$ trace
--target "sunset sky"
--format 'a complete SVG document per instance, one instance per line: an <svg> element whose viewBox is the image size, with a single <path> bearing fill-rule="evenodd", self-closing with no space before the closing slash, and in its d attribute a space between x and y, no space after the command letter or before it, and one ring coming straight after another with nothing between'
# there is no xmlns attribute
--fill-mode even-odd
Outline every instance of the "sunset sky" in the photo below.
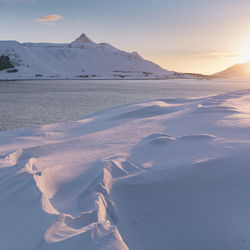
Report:
<svg viewBox="0 0 250 250"><path fill-rule="evenodd" d="M108 42L122 50L131 51L137 51L145 58L153 61L170 70L210 74L222 70L235 63L250 60L250 0L142 0L33 0L0 0L0 40L11 40L39 42L58 42L62 43L72 41L82 33L86 33L94 42Z"/></svg>

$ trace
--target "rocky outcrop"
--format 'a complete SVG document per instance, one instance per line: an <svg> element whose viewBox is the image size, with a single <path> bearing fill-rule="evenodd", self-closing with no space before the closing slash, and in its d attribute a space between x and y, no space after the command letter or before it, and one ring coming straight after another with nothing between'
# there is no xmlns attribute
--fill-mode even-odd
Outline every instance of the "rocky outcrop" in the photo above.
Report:
<svg viewBox="0 0 250 250"><path fill-rule="evenodd" d="M15 67L11 64L9 56L2 55L1 57L0 55L0 71L3 70L13 68Z"/></svg>

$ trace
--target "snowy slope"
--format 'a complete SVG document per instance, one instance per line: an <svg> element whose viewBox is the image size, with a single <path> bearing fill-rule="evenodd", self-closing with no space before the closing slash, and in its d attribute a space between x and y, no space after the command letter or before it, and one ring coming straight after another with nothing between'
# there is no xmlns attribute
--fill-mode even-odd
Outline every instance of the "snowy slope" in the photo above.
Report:
<svg viewBox="0 0 250 250"><path fill-rule="evenodd" d="M216 73L215 76L222 77L236 77L240 78L244 77L245 78L249 78L250 76L250 62L244 62L246 63L242 63L236 64L228 68L223 71Z"/></svg>
<svg viewBox="0 0 250 250"><path fill-rule="evenodd" d="M89 250L96 249L117 250L121 249L150 250L182 250L186 249L217 250L248 250L250 242L250 154L250 91L239 91L200 99L191 99L161 100L123 106L107 110L75 122L33 127L0 133L0 250Z"/></svg>
<svg viewBox="0 0 250 250"><path fill-rule="evenodd" d="M189 77L182 74L168 71L153 63L144 59L135 52L130 53L117 49L106 43L97 44L92 41L83 33L79 38L69 44L30 43L20 43L13 41L0 41L0 55L8 55L12 63L19 71L15 73L8 73L7 70L0 71L0 79L74 79L82 79L86 78L101 79L145 79L164 78Z"/></svg>

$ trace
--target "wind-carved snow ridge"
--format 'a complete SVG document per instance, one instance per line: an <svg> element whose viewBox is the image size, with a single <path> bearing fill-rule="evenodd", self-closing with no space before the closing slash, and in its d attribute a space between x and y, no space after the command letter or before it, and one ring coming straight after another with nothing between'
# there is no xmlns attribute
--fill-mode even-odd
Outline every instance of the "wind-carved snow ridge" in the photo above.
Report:
<svg viewBox="0 0 250 250"><path fill-rule="evenodd" d="M57 219L50 225L44 234L44 241L38 249L47 249L46 247L47 243L53 244L60 249L60 243L73 238L79 235L84 238L88 245L87 249L101 249L102 241L107 242L111 242L109 249L128 249L126 245L123 241L115 225L118 223L119 219L114 205L109 195L112 185L114 171L117 178L117 170L120 171L120 167L118 167L111 161L106 161L95 164L100 168L98 172L100 172L89 184L83 191L80 185L80 191L71 201L76 207L75 211L68 210L69 213L62 213L63 209L59 201L53 200L56 193L48 188L45 177L49 177L46 173L48 169L47 168L39 172L39 160L35 158L26 158L30 154L22 150L6 155L1 163L10 163L15 169L13 173L17 174L19 177L27 174L26 180L29 175L29 186L31 187L35 184L37 188L41 193L41 198L40 200L42 208L47 214L56 215ZM8 174L1 177L8 181ZM89 244L89 243L96 240L96 241L101 243ZM23 189L22 186L18 185L21 193ZM27 181L23 184L27 186Z"/></svg>
<svg viewBox="0 0 250 250"><path fill-rule="evenodd" d="M112 202L109 197L109 193L112 185L112 176L108 168L104 167L102 170L100 175L93 179L87 188L78 195L75 201L77 204L80 213L76 216L69 214L61 214L56 222L50 226L45 235L46 241L50 243L64 240L79 234L86 233L84 232L95 230L99 227L107 228L106 229L107 232L114 233L118 234L117 230L114 225L118 222L118 217L114 206ZM84 205L84 201L93 204L88 211Z"/></svg>
<svg viewBox="0 0 250 250"><path fill-rule="evenodd" d="M79 38L68 44L38 43L20 43L13 41L0 41L0 56L4 55L9 57L10 61L15 67L14 69L5 69L0 71L0 80L23 79L155 79L178 78L198 78L194 76L169 71L150 61L144 59L136 52L131 53L118 49L107 43L95 43L83 33Z"/></svg>
<svg viewBox="0 0 250 250"><path fill-rule="evenodd" d="M75 236L89 232L94 232L101 228L107 234L114 235L119 242L120 246L120 249L127 249L127 247L123 241L115 225L119 222L119 217L114 204L110 197L110 193L112 186L114 180L118 180L140 171L142 169L136 166L132 163L126 161L126 159L118 157L112 160L108 160L98 163L101 167L101 173L76 197L75 201L77 204L78 214L74 216L71 214L60 214L58 220L49 227L45 234L45 238L48 243L53 243L63 241ZM86 204L91 204L93 205L86 209Z"/></svg>

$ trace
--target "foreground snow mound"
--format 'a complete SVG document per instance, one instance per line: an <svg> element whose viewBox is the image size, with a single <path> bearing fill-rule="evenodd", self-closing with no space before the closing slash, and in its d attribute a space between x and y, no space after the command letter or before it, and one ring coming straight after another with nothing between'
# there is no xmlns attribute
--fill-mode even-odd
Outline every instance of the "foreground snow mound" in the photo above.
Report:
<svg viewBox="0 0 250 250"><path fill-rule="evenodd" d="M52 250L131 249L144 250L161 249L180 250L185 249L220 250L248 250L250 242L250 184L249 180L250 172L250 91L240 91L201 99L160 100L123 106L105 111L75 122L33 127L0 133L0 250Z"/></svg>
<svg viewBox="0 0 250 250"><path fill-rule="evenodd" d="M21 43L14 41L0 41L0 57L4 56L9 58L10 62L14 67L7 68L1 66L0 60L0 80L21 79L147 79L170 78L175 78L179 77L184 78L198 78L195 76L187 75L166 70L154 63L144 59L136 52L130 53L117 49L107 43L102 43L98 44L89 39L85 34L83 34L70 44L33 43Z"/></svg>

